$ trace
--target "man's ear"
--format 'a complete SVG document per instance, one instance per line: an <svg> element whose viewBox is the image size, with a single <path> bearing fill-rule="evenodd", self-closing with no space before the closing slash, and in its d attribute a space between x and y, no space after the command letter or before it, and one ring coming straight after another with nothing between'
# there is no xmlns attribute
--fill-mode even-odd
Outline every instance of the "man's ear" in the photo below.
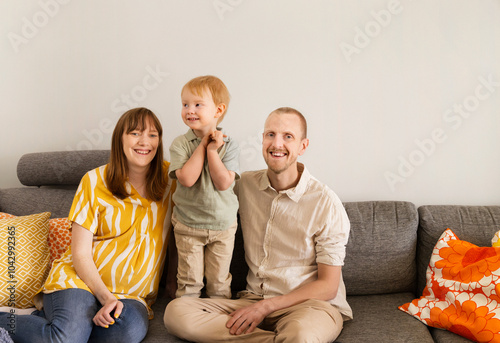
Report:
<svg viewBox="0 0 500 343"><path fill-rule="evenodd" d="M301 146L298 155L300 156L304 154L305 151L309 145L309 140L308 138L304 138L303 140L302 138L301 144L300 142Z"/></svg>
<svg viewBox="0 0 500 343"><path fill-rule="evenodd" d="M225 112L227 107L226 104L222 103L221 103L217 106L216 110L216 114L215 114L214 118L218 118Z"/></svg>

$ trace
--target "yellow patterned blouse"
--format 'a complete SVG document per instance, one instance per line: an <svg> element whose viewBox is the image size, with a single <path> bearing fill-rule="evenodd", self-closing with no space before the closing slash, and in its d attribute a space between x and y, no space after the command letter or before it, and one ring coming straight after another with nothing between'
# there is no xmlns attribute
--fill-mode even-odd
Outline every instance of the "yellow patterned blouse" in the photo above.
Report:
<svg viewBox="0 0 500 343"><path fill-rule="evenodd" d="M155 202L142 198L130 183L126 183L127 191L132 195L122 200L112 195L105 185L105 165L88 172L83 178L77 190L69 215L70 220L89 230L94 234L93 247L94 262L103 281L110 291L119 299L129 298L138 300L148 308L150 319L153 315L150 307L156 298L170 232L172 205L172 195L175 189L175 183L169 180L163 200ZM90 290L87 286L77 275L72 262L71 246L62 257L54 262L42 291L46 293L72 288ZM164 161L165 174L167 174L169 163ZM40 296L34 303L40 308Z"/></svg>

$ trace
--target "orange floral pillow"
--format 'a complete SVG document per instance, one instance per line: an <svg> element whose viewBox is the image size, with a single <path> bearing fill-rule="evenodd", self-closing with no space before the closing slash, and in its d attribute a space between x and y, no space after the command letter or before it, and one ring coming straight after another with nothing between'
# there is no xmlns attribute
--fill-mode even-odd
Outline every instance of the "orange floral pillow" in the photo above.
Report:
<svg viewBox="0 0 500 343"><path fill-rule="evenodd" d="M0 219L11 219L16 217L16 216L6 213L0 212Z"/></svg>
<svg viewBox="0 0 500 343"><path fill-rule="evenodd" d="M48 244L50 252L50 259L49 263L52 264L53 261L60 258L64 253L67 249L71 243L71 222L66 218L55 218L49 220L49 227ZM6 213L0 212L0 219L9 219L17 217Z"/></svg>
<svg viewBox="0 0 500 343"><path fill-rule="evenodd" d="M48 220L50 226L49 230L48 243L50 251L50 263L59 258L63 255L71 243L71 222L66 218L56 218Z"/></svg>
<svg viewBox="0 0 500 343"><path fill-rule="evenodd" d="M442 235L434 248L426 274L427 282L426 286L421 297L399 307L399 309L417 318L427 325L434 327L448 330L476 342L500 342L500 248L494 247L480 247L460 239L448 228Z"/></svg>

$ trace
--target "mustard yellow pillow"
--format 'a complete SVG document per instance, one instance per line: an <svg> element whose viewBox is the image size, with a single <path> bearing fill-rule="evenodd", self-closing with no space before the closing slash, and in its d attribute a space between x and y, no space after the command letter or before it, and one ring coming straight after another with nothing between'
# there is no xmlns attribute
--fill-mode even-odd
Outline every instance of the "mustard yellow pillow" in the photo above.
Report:
<svg viewBox="0 0 500 343"><path fill-rule="evenodd" d="M492 246L495 247L500 247L500 231L497 231L492 239Z"/></svg>
<svg viewBox="0 0 500 343"><path fill-rule="evenodd" d="M60 258L65 252L71 244L71 222L66 218L53 218L49 220L49 228L48 243L50 254L50 265L55 260ZM0 212L0 219L8 219L15 218L16 216L4 212Z"/></svg>
<svg viewBox="0 0 500 343"><path fill-rule="evenodd" d="M43 213L0 220L0 306L6 306L20 308L29 308L34 306L32 299L35 294L39 291L48 274L50 266L49 261L50 257L48 244L49 222L50 212Z"/></svg>

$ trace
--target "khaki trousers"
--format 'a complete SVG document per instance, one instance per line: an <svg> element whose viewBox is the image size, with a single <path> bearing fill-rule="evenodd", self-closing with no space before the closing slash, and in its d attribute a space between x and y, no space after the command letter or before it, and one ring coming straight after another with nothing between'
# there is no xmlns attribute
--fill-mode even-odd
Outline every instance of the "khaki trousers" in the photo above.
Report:
<svg viewBox="0 0 500 343"><path fill-rule="evenodd" d="M229 271L234 247L234 239L237 226L237 220L226 230L221 231L215 230L191 228L181 223L173 215L172 220L178 254L178 271L177 276L178 288L175 297L189 296L198 298L204 285L203 278L206 277L206 292L209 297L214 298L231 298L231 288L230 288L232 277Z"/></svg>
<svg viewBox="0 0 500 343"><path fill-rule="evenodd" d="M180 338L195 342L288 342L332 342L337 338L343 328L343 320L339 311L328 302L312 299L285 309L274 312L265 319L252 333L235 336L230 334L226 324L230 318L229 314L238 309L253 304L263 298L252 294L246 294L242 298L234 300L228 299L180 298L171 301L167 306L164 316L164 322L168 332Z"/></svg>

